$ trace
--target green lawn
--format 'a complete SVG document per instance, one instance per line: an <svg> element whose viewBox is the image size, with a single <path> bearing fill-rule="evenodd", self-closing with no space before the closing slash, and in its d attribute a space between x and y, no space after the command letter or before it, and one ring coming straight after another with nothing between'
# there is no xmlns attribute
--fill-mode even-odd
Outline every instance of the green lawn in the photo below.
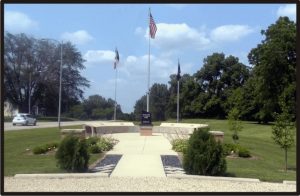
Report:
<svg viewBox="0 0 300 196"><path fill-rule="evenodd" d="M56 167L56 161L54 155L54 153L49 155L33 155L30 151L26 151L26 149L33 149L34 147L42 145L51 142L61 142L60 134L58 128L43 128L39 129L35 129L18 131L8 131L4 132L4 176L11 176L20 173L52 173L65 172ZM90 163L95 162L103 154L93 154L90 159ZM80 128L83 126L66 126L65 128Z"/></svg>
<svg viewBox="0 0 300 196"><path fill-rule="evenodd" d="M288 166L290 169L287 173L283 172L284 164L284 152L275 144L271 138L271 134L272 130L270 125L262 125L251 122L243 122L243 131L239 133L240 138L239 143L243 146L247 147L256 159L231 159L227 158L227 172L232 176L240 177L257 178L263 181L281 182L284 180L296 180L296 149L294 146L288 153ZM42 129L37 129L18 131L8 131L4 132L4 176L10 176L19 173L51 173L64 172L56 167L56 163L54 155L32 155L27 153L26 149L31 149L36 146L51 142L60 142L60 136L58 128L44 128ZM225 132L224 142L228 143L232 143L231 134L228 129L227 120L197 119L189 119L181 121L184 123L208 123L212 130L219 130ZM92 155L90 162L91 164L102 155L98 154L96 155ZM83 126L71 126L65 128L80 128ZM168 122L176 122L176 120L171 120ZM154 122L155 126L160 123Z"/></svg>
<svg viewBox="0 0 300 196"><path fill-rule="evenodd" d="M272 134L272 130L271 125L263 125L252 122L243 121L243 130L239 134L239 141L240 145L247 147L251 153L256 159L245 159L241 158L237 159L231 159L227 158L227 172L237 177L241 177L258 178L263 181L281 182L284 180L296 180L296 147L294 146L288 153L288 167L290 170L286 173L283 171L284 167L284 151L277 146L271 138ZM232 133L228 129L227 120L195 119L190 119L181 121L184 123L201 123L208 124L212 130L218 130L224 132L224 143L234 143L231 137ZM176 122L176 120L170 120L170 122Z"/></svg>

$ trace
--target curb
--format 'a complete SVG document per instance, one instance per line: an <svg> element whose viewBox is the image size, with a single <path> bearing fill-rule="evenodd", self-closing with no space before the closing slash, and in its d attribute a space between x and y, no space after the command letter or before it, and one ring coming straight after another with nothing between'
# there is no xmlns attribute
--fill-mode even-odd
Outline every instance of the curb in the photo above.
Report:
<svg viewBox="0 0 300 196"><path fill-rule="evenodd" d="M283 184L294 185L296 185L296 181L283 181Z"/></svg>
<svg viewBox="0 0 300 196"><path fill-rule="evenodd" d="M242 178L228 177L224 177L206 176L195 175L177 174L167 174L167 177L182 179L182 178L189 179L209 180L221 180L225 181L242 182L260 182L260 180L259 179L249 178Z"/></svg>
<svg viewBox="0 0 300 196"><path fill-rule="evenodd" d="M90 178L105 177L109 177L109 174L107 173L68 173L64 174L17 174L13 177L16 178L47 178L51 179L56 178Z"/></svg>

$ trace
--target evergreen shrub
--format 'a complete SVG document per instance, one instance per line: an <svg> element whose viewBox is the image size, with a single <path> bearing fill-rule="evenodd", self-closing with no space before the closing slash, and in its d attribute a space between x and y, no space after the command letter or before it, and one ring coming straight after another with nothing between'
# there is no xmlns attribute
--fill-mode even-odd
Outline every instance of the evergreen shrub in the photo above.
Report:
<svg viewBox="0 0 300 196"><path fill-rule="evenodd" d="M57 165L62 169L72 172L83 172L87 170L88 168L88 162L90 157L88 151L88 147L87 143L85 139L81 139L77 136L71 135L67 135L62 141L56 153L55 157L57 160Z"/></svg>
<svg viewBox="0 0 300 196"><path fill-rule="evenodd" d="M189 139L188 144L187 150L184 154L183 163L184 170L189 174L204 175L211 175L215 176L220 175L224 175L227 169L225 157L223 153L223 148L220 142L216 142L213 136L208 132L210 128L200 128L197 130L195 130Z"/></svg>

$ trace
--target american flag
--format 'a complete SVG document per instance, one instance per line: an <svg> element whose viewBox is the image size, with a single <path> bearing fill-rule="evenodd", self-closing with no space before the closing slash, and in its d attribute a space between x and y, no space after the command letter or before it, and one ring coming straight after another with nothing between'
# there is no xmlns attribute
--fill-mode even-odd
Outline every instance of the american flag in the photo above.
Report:
<svg viewBox="0 0 300 196"><path fill-rule="evenodd" d="M150 21L149 26L150 32L150 36L153 40L155 37L155 36L157 29L155 22L150 12Z"/></svg>
<svg viewBox="0 0 300 196"><path fill-rule="evenodd" d="M114 69L116 69L116 66L119 62L119 54L117 49L115 49L115 53L116 57L115 55Z"/></svg>

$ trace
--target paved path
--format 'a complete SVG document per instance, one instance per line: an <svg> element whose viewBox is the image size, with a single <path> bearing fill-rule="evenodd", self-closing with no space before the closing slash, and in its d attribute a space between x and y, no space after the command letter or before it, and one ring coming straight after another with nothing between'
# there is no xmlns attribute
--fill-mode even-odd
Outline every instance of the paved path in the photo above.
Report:
<svg viewBox="0 0 300 196"><path fill-rule="evenodd" d="M127 176L136 177L146 176L161 177L166 177L163 167L160 155L178 155L175 151L171 150L172 147L168 140L161 134L156 133L151 136L142 136L138 133L122 133L118 134L113 134L113 137L121 141L116 145L112 151L108 152L108 154L123 154L122 158L118 163L116 167L112 172L111 177L123 177Z"/></svg>

